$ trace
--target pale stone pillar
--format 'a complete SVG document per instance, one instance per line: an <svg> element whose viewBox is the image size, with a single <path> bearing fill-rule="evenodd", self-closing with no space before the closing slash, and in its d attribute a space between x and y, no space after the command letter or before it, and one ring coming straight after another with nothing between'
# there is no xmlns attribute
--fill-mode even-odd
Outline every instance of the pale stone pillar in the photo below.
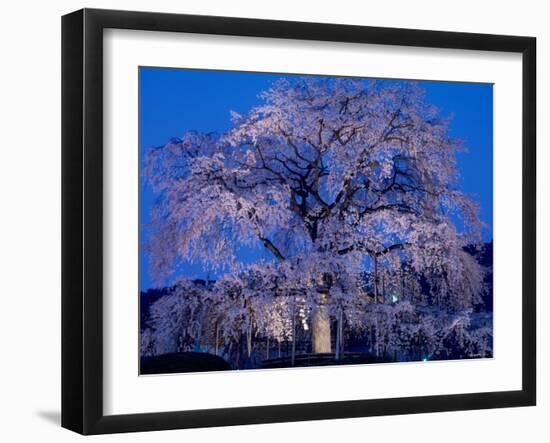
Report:
<svg viewBox="0 0 550 443"><path fill-rule="evenodd" d="M327 297L326 293L321 295L319 302L313 314L312 323L312 353L331 353L331 342L330 319L325 305Z"/></svg>

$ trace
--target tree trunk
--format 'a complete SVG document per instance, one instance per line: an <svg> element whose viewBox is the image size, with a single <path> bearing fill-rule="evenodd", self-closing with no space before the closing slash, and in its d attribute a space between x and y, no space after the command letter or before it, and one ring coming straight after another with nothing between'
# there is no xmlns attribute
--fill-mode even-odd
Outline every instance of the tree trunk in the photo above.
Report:
<svg viewBox="0 0 550 443"><path fill-rule="evenodd" d="M339 315L339 342L338 340L339 346L339 354L340 358L343 358L344 354L344 333L343 329L344 321L343 310L344 309L340 308Z"/></svg>
<svg viewBox="0 0 550 443"><path fill-rule="evenodd" d="M341 333L340 324L341 320L340 313L340 309L337 314L336 332L335 349L335 360L340 360L340 354L341 350L340 349Z"/></svg>
<svg viewBox="0 0 550 443"><path fill-rule="evenodd" d="M326 300L328 296L327 294L321 294L320 300L314 312L312 322L312 353L331 353L331 340L330 319L325 306Z"/></svg>
<svg viewBox="0 0 550 443"><path fill-rule="evenodd" d="M405 301L405 270L404 272L402 267L401 270L401 300L404 301Z"/></svg>
<svg viewBox="0 0 550 443"><path fill-rule="evenodd" d="M378 279L378 274L377 257L378 256L374 255L374 302L377 303L378 303L378 283L377 285Z"/></svg>
<svg viewBox="0 0 550 443"><path fill-rule="evenodd" d="M218 356L219 354L219 324L220 323L216 322L215 333L215 355Z"/></svg>
<svg viewBox="0 0 550 443"><path fill-rule="evenodd" d="M247 355L249 359L251 357L252 347L252 323L250 322L248 326L247 335Z"/></svg>
<svg viewBox="0 0 550 443"><path fill-rule="evenodd" d="M291 358L291 366L294 366L295 364L296 341L296 315L294 306L293 305L292 326L292 337Z"/></svg>

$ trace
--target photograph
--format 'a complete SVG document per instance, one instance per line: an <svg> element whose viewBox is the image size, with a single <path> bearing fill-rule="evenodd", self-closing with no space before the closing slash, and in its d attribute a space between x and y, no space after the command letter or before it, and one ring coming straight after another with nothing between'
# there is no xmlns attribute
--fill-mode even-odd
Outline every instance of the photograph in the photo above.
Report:
<svg viewBox="0 0 550 443"><path fill-rule="evenodd" d="M391 363L493 358L493 84L477 83L206 70L139 66L139 119L140 375L155 374Z"/></svg>

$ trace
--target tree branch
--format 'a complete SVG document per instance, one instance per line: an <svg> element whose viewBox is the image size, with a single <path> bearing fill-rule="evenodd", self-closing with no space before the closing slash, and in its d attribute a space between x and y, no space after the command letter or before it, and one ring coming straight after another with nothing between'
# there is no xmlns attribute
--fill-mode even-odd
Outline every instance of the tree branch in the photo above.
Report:
<svg viewBox="0 0 550 443"><path fill-rule="evenodd" d="M282 262L286 259L285 258L281 253L277 247L268 239L260 234L258 234L259 239L260 239L265 247L281 262Z"/></svg>
<svg viewBox="0 0 550 443"><path fill-rule="evenodd" d="M398 244L393 244L378 251L368 248L364 245L359 244L353 245L338 251L338 255L344 255L355 250L365 252L372 256L378 257L394 250L400 249L401 250L405 248L409 244L405 243L396 243Z"/></svg>

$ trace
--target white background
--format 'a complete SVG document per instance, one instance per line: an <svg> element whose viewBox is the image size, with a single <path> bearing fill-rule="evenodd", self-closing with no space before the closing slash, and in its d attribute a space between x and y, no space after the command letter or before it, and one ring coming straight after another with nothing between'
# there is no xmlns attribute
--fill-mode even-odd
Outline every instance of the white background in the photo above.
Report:
<svg viewBox="0 0 550 443"><path fill-rule="evenodd" d="M549 92L542 88L542 78L549 75L550 36L542 1L494 2L465 1L449 3L424 1L362 2L353 1L303 2L279 0L275 2L213 1L189 2L103 1L89 1L85 3L76 1L12 2L3 5L1 34L0 105L2 128L2 159L0 163L0 199L2 210L0 222L0 246L2 290L0 389L1 438L5 441L71 441L83 438L59 428L60 347L60 15L83 6L143 10L268 18L493 33L534 35L538 37L539 123L538 144L541 155L544 135L543 122L550 119L541 109L550 103ZM270 442L310 440L325 441L347 438L378 441L482 441L549 441L550 385L546 380L550 365L547 341L550 337L550 327L542 322L549 303L542 297L550 288L550 280L540 275L549 264L548 235L539 228L539 407L344 420L151 433L98 437L94 440L149 441L253 441ZM542 179L542 170L549 171L548 156L539 155L539 226L549 221L548 202L543 207L541 195L549 195L548 179Z"/></svg>

